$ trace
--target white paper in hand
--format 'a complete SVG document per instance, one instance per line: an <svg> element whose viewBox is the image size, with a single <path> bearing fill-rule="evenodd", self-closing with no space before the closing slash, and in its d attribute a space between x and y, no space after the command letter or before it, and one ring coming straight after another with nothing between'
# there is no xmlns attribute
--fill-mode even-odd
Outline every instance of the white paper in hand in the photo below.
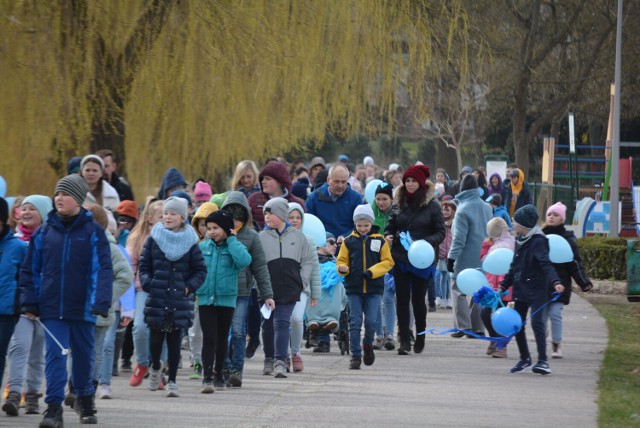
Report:
<svg viewBox="0 0 640 428"><path fill-rule="evenodd" d="M260 309L260 311L264 319L269 319L271 315L272 311L272 309L265 304L263 304Z"/></svg>

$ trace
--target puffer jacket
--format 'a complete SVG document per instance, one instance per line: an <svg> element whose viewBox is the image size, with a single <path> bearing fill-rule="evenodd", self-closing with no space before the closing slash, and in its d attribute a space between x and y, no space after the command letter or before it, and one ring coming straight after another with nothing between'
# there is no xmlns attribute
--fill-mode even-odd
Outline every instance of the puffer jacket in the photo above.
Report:
<svg viewBox="0 0 640 428"><path fill-rule="evenodd" d="M142 289L149 294L145 303L144 316L145 323L151 327L162 328L166 320L170 319L174 328L187 328L192 326L193 321L194 299L195 293L205 280L207 269L200 249L196 243L198 238L193 231L195 241L193 245L175 261L169 260L156 241L153 231L146 241L141 256L139 266L139 273ZM162 222L153 227L163 227Z"/></svg>
<svg viewBox="0 0 640 428"><path fill-rule="evenodd" d="M567 240L573 252L573 261L565 263L552 263L559 277L561 282L565 289L558 300L566 305L570 303L572 288L572 284L571 279L573 278L580 288L583 290L592 282L584 270L578 248L575 235L572 231L566 230L563 224L558 226L546 226L541 229L545 235L555 234L561 236Z"/></svg>
<svg viewBox="0 0 640 428"><path fill-rule="evenodd" d="M252 258L246 248L235 236L231 235L224 242L219 245L210 239L203 241L198 244L202 252L207 269L207 275L203 284L196 292L199 306L222 306L235 308L238 291L238 275L241 270L250 264Z"/></svg>
<svg viewBox="0 0 640 428"><path fill-rule="evenodd" d="M96 321L96 326L111 326L115 321L115 307L120 298L124 295L131 286L133 282L133 272L129 262L119 247L115 238L109 231L105 231L106 235L109 242L113 271L112 295L111 306L108 313L110 315L106 318L99 316Z"/></svg>
<svg viewBox="0 0 640 428"><path fill-rule="evenodd" d="M253 285L256 284L260 301L273 298L273 292L264 250L258 234L251 225L252 221L251 210L247 198L242 192L236 191L230 191L221 209L225 209L234 204L241 206L246 212L248 221L237 231L236 236L239 241L246 247L251 257L251 263L240 272L238 276L238 297L246 297L250 296Z"/></svg>
<svg viewBox="0 0 640 428"><path fill-rule="evenodd" d="M342 243L337 259L337 266L344 265L350 267L347 274L337 271L341 276L345 276L345 289L347 294L382 294L384 290L384 275L392 269L394 264L389 247L383 236L378 233L378 226L373 226L370 234L363 236L354 230ZM370 279L364 275L369 270Z"/></svg>
<svg viewBox="0 0 640 428"><path fill-rule="evenodd" d="M68 230L61 222L55 209L50 212L46 221L33 235L29 244L29 249L21 268L20 285L22 311L40 315L40 319L58 319L84 321L95 323L97 318L92 312L107 313L112 302L112 290L113 272L109 244L103 228L93 221L93 215L82 207L80 213Z"/></svg>
<svg viewBox="0 0 640 428"><path fill-rule="evenodd" d="M0 233L0 315L19 315L19 292L17 279L21 264L27 253L28 244L15 237L7 225L5 225Z"/></svg>
<svg viewBox="0 0 640 428"><path fill-rule="evenodd" d="M385 236L390 235L394 235L391 251L392 257L395 262L409 263L407 251L400 241L400 232L409 231L413 240L426 240L432 247L437 255L438 249L445 237L446 232L441 207L435 194L435 184L427 180L427 193L425 198L418 208L417 212L410 207L403 209L396 213L393 213L384 232ZM400 187L397 192L403 192L405 187Z"/></svg>
<svg viewBox="0 0 640 428"><path fill-rule="evenodd" d="M296 202L304 207L305 201L292 194L292 183L286 166L280 162L268 162L263 168L259 176L261 191L250 195L248 199L253 219L259 224L260 228L264 228L264 216L263 211L264 205L272 197L262 191L262 180L264 176L270 177L277 181L281 186L284 194L280 196L290 202Z"/></svg>

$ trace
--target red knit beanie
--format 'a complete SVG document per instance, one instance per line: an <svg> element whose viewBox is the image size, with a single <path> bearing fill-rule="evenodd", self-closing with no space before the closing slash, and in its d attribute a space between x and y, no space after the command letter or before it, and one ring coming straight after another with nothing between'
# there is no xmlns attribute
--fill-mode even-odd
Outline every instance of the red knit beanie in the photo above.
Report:
<svg viewBox="0 0 640 428"><path fill-rule="evenodd" d="M426 188L426 181L430 176L430 170L428 166L424 165L414 165L407 169L403 175L402 180L404 185L408 177L414 178L419 184L421 188Z"/></svg>

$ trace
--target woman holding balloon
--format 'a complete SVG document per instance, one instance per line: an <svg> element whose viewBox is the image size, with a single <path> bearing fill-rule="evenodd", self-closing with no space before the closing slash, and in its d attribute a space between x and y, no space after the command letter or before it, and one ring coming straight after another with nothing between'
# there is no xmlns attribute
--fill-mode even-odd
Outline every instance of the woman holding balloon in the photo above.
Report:
<svg viewBox="0 0 640 428"><path fill-rule="evenodd" d="M392 214L384 233L387 240L392 247L391 252L396 265L394 271L396 290L396 302L400 342L398 355L408 355L411 350L409 321L410 317L409 303L413 306L416 328L416 334L426 330L426 318L427 312L425 298L428 285L434 281L435 264L434 253L445 236L445 226L441 208L435 194L435 185L427 180L430 176L429 166L423 165L413 165L403 175L403 185L398 188L395 196L398 212ZM432 247L430 252L425 251L419 252L418 256L426 257L431 253L431 260L413 260L413 262L426 267L418 268L410 262L408 250L407 233L414 242L424 240ZM418 334L413 349L416 354L424 350L424 335Z"/></svg>

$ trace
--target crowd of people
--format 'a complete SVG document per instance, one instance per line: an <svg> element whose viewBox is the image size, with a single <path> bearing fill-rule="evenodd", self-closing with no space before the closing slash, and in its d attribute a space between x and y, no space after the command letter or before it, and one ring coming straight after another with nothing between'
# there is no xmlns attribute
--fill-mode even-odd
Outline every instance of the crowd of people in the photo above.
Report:
<svg viewBox="0 0 640 428"><path fill-rule="evenodd" d="M525 320L530 309L539 359L534 366L527 345L524 326L516 336L519 358L511 373L530 368L536 373L551 374L546 349L547 322L551 320L552 358L562 358L562 309L570 300L572 279L586 292L593 286L582 268L574 234L564 228L567 208L560 201L547 209L542 227L522 170L510 164L505 179L495 172L487 180L484 168L464 167L454 182L443 168L433 169L419 162L405 169L395 163L381 169L369 155L355 167L345 154L329 165L321 156L291 164L271 158L260 170L253 160L239 161L228 189L214 189L202 178L190 183L176 167L165 171L157 195L135 200L128 182L116 174L117 162L111 150L70 159L67 175L59 180L52 195L17 196L11 206L0 197L0 379L4 379L5 359L8 373L2 409L8 416L18 416L22 405L26 414L39 413L42 384L46 380L44 419L40 427L62 427L63 404L74 408L82 423L97 424L95 398L112 398L111 376L131 372L129 386L138 388L147 377L149 391L164 390L167 397L178 397L177 371L182 368L181 347L188 347L191 378L200 379L202 394L243 386L244 359L253 357L261 345L264 352L263 374L281 378L305 370L301 352L304 339L318 353L331 352L332 336L344 338L350 352L349 370L374 365L376 350L385 349L404 356L424 352L428 311L452 310L453 337L500 336L491 326L491 308L482 308L457 287L456 278L464 269L481 269L483 258L497 249L508 248L516 254L507 275L487 275L488 282ZM552 264L546 234L559 234L569 241L575 257L570 263ZM424 239L435 251L434 261L427 267L415 267L409 256L410 242ZM305 225L313 216L324 225L324 237L310 236ZM491 340L486 354L505 359L508 350ZM377 180L372 200L362 199L371 180ZM546 306L553 291L562 296Z"/></svg>

